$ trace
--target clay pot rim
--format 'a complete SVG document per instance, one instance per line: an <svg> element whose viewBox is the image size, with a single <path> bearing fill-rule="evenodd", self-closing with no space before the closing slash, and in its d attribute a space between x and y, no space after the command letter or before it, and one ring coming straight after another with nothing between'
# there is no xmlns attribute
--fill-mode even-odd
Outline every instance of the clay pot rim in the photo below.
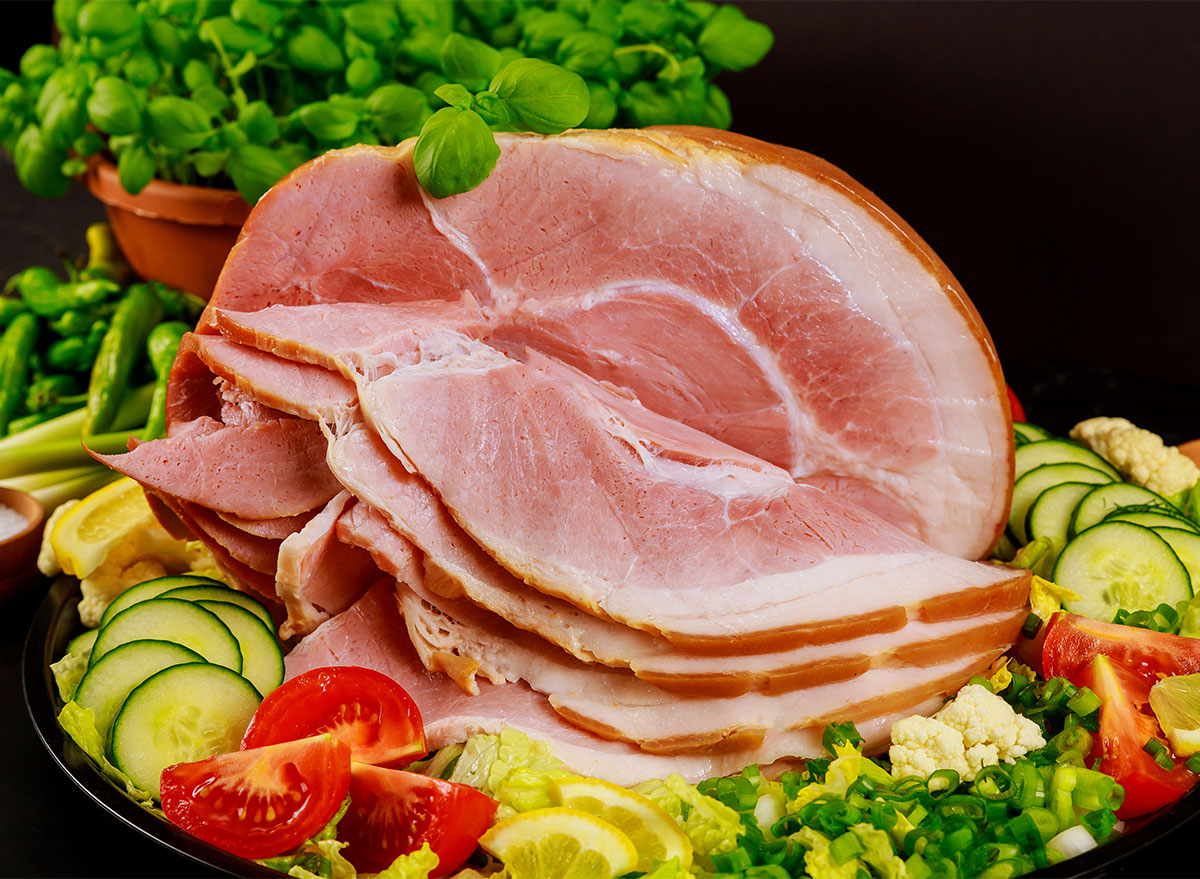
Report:
<svg viewBox="0 0 1200 879"><path fill-rule="evenodd" d="M84 180L86 186L93 195L108 206L119 208L144 217L172 220L193 225L218 226L242 226L252 209L236 190L180 184L154 179L138 195L131 194L121 185L116 165L105 156L96 155L89 158Z"/></svg>

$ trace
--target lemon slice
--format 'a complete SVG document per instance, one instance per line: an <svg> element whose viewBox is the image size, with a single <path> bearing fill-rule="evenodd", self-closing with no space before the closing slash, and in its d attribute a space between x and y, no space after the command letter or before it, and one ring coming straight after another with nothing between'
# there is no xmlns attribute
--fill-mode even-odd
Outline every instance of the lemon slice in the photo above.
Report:
<svg viewBox="0 0 1200 879"><path fill-rule="evenodd" d="M685 871L691 866L693 853L691 840L670 815L647 797L604 780L592 778L573 778L554 781L551 791L551 798L560 805L577 809L593 814L616 827L629 837L638 852L637 871L650 872L654 862L678 858Z"/></svg>
<svg viewBox="0 0 1200 879"><path fill-rule="evenodd" d="M1150 691L1149 702L1177 757L1185 758L1200 751L1200 673L1167 677L1154 684Z"/></svg>
<svg viewBox="0 0 1200 879"><path fill-rule="evenodd" d="M481 837L480 844L483 849L503 862L513 879L609 879L633 871L638 863L638 852L630 838L611 824L585 811L566 807L550 807L517 814L498 822Z"/></svg>
<svg viewBox="0 0 1200 879"><path fill-rule="evenodd" d="M122 478L86 496L57 520L50 535L51 546L64 572L83 579L97 569L114 547L121 543L132 533L155 522L140 485L131 478Z"/></svg>

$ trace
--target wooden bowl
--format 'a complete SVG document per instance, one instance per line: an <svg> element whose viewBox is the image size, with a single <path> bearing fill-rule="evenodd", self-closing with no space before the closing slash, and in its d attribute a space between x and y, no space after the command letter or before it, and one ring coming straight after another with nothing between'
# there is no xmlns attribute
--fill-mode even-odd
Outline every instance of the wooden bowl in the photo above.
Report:
<svg viewBox="0 0 1200 879"><path fill-rule="evenodd" d="M17 533L0 540L0 603L38 579L36 561L42 539L42 526L45 514L41 503L33 496L25 492L9 488L0 488L0 505L14 509L27 520L26 526Z"/></svg>

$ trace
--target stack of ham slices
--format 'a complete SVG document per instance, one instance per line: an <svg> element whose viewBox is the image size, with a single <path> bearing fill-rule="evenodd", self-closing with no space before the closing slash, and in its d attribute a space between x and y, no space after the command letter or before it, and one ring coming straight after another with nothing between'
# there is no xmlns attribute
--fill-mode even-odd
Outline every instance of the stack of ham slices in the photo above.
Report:
<svg viewBox="0 0 1200 879"><path fill-rule="evenodd" d="M817 756L825 723L850 719L878 746L897 717L932 709L1011 645L1025 616L1029 574L979 562L1004 527L1011 486L1012 443L1001 373L984 325L947 269L898 217L838 170L809 155L702 128L577 132L555 137L501 135L502 156L490 179L470 193L434 201L414 182L411 143L331 152L289 175L255 207L196 332L186 338L171 379L168 436L104 460L142 483L167 527L200 538L244 588L277 603L290 676L317 665L356 663L396 677L417 699L433 747L510 725L547 742L576 770L627 783L676 771L691 780L791 757Z"/></svg>

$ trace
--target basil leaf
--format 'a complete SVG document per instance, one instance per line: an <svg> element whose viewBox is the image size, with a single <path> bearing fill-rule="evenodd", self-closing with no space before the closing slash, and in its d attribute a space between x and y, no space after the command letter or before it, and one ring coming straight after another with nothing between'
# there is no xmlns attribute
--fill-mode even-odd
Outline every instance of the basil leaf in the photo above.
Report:
<svg viewBox="0 0 1200 879"><path fill-rule="evenodd" d="M594 76L603 75L611 66L617 43L609 36L598 31L583 30L567 35L559 45L556 55L556 59L559 65L582 76Z"/></svg>
<svg viewBox="0 0 1200 879"><path fill-rule="evenodd" d="M617 102L612 91L603 84L593 81L588 81L589 101L589 107L588 114L579 127L596 129L610 127L615 120L618 110Z"/></svg>
<svg viewBox="0 0 1200 879"><path fill-rule="evenodd" d="M732 113L729 99L719 87L710 83L707 87L704 115L700 123L711 128L729 129L732 123Z"/></svg>
<svg viewBox="0 0 1200 879"><path fill-rule="evenodd" d="M638 39L644 41L655 41L669 34L674 25L674 11L668 4L651 0L632 0L621 5L619 15L619 21L626 31Z"/></svg>
<svg viewBox="0 0 1200 879"><path fill-rule="evenodd" d="M326 33L311 25L306 24L301 26L298 32L291 36L287 43L286 52L289 63L303 71L320 74L329 74L342 70L345 62L341 49Z"/></svg>
<svg viewBox="0 0 1200 879"><path fill-rule="evenodd" d="M225 169L238 191L249 204L255 204L262 195L287 174L295 165L285 159L277 152L266 147L252 144L246 144L231 151L226 162Z"/></svg>
<svg viewBox="0 0 1200 879"><path fill-rule="evenodd" d="M347 28L362 39L377 43L387 42L395 38L399 32L400 24L396 8L393 4L380 2L362 2L348 5L341 11Z"/></svg>
<svg viewBox="0 0 1200 879"><path fill-rule="evenodd" d="M416 175L423 188L437 199L469 191L487 178L499 158L500 151L492 132L482 118L473 111L448 107L437 111L425 123L414 147L413 159Z"/></svg>
<svg viewBox="0 0 1200 879"><path fill-rule="evenodd" d="M72 38L77 38L80 34L78 19L84 5L85 0L56 0L53 4L53 16L56 26L62 35Z"/></svg>
<svg viewBox="0 0 1200 879"><path fill-rule="evenodd" d="M41 118L41 131L44 139L55 146L65 149L84 132L87 120L86 97L85 93L64 92L48 105L45 113Z"/></svg>
<svg viewBox="0 0 1200 879"><path fill-rule="evenodd" d="M121 135L134 134L142 129L143 121L136 94L131 86L123 80L114 76L107 76L98 80L86 105L88 116L98 129L106 134Z"/></svg>
<svg viewBox="0 0 1200 879"><path fill-rule="evenodd" d="M79 12L77 21L79 30L82 35L98 38L102 40L114 40L130 33L140 24L141 18L131 3L126 0L106 0L106 2L98 2L86 3Z"/></svg>
<svg viewBox="0 0 1200 879"><path fill-rule="evenodd" d="M301 108L298 115L301 123L317 140L329 143L337 143L350 138L358 127L359 119L358 115L345 107L340 107L328 102L315 102Z"/></svg>
<svg viewBox="0 0 1200 879"><path fill-rule="evenodd" d="M234 0L230 8L230 14L235 22L253 27L262 32L268 31L278 25L283 16L283 12L274 6L261 0Z"/></svg>
<svg viewBox="0 0 1200 879"><path fill-rule="evenodd" d="M265 101L259 100L248 104L239 111L237 120L240 127L245 131L250 142L260 145L265 145L278 138L279 132L277 120L270 106Z"/></svg>
<svg viewBox="0 0 1200 879"><path fill-rule="evenodd" d="M462 6L480 26L486 29L490 29L510 20L515 12L516 7L511 0L462 0Z"/></svg>
<svg viewBox="0 0 1200 879"><path fill-rule="evenodd" d="M120 152L117 164L119 181L126 190L132 194L137 194L155 177L155 163L148 149L140 144L128 147Z"/></svg>
<svg viewBox="0 0 1200 879"><path fill-rule="evenodd" d="M200 146L211 132L210 115L201 105L193 101L175 95L163 95L151 99L146 108L150 133L153 138L169 148L185 150Z"/></svg>
<svg viewBox="0 0 1200 879"><path fill-rule="evenodd" d="M215 78L212 69L204 62L194 58L185 63L182 73L183 80L189 91L193 91L204 86L215 84Z"/></svg>
<svg viewBox="0 0 1200 879"><path fill-rule="evenodd" d="M560 42L568 35L582 29L583 25L578 19L568 13L560 11L534 11L526 15L522 45L526 52L532 55L542 57L553 57Z"/></svg>
<svg viewBox="0 0 1200 879"><path fill-rule="evenodd" d="M147 36L149 44L156 54L166 62L176 65L181 64L186 56L186 51L178 29L168 21L161 19L153 19L147 22Z"/></svg>
<svg viewBox="0 0 1200 879"><path fill-rule="evenodd" d="M62 175L60 169L67 156L66 149L57 147L45 140L39 127L31 124L20 134L13 151L15 168L20 181L26 189L41 197L54 198L65 194L71 181Z"/></svg>
<svg viewBox="0 0 1200 879"><path fill-rule="evenodd" d="M379 80L382 74L381 65L373 58L359 57L351 61L346 70L345 78L348 87L354 92L363 93L371 89Z"/></svg>
<svg viewBox="0 0 1200 879"><path fill-rule="evenodd" d="M593 6L588 16L586 24L588 29L606 34L615 41L620 40L624 33L624 27L621 22L621 3L614 0L601 0Z"/></svg>
<svg viewBox="0 0 1200 879"><path fill-rule="evenodd" d="M204 86L191 93L191 99L202 106L212 117L221 115L231 102L229 96L222 90L215 86Z"/></svg>
<svg viewBox="0 0 1200 879"><path fill-rule="evenodd" d="M71 178L83 175L87 170L87 163L83 158L77 157L69 157L64 161L60 167L60 173L65 177Z"/></svg>
<svg viewBox="0 0 1200 879"><path fill-rule="evenodd" d="M447 36L447 31L428 27L416 27L400 43L402 52L419 67L436 68L440 69L441 61L441 48Z"/></svg>
<svg viewBox="0 0 1200 879"><path fill-rule="evenodd" d="M227 149L219 151L199 151L192 154L191 159L196 172L202 177L215 177L223 172L230 153Z"/></svg>
<svg viewBox="0 0 1200 879"><path fill-rule="evenodd" d="M622 106L634 126L641 127L652 125L668 124L679 121L681 110L676 95L648 81L639 81L631 86L622 98Z"/></svg>
<svg viewBox="0 0 1200 879"><path fill-rule="evenodd" d="M446 84L448 80L438 72L431 70L426 70L419 74L416 79L414 85L425 94L428 101L433 104L437 99L435 94L436 89Z"/></svg>
<svg viewBox="0 0 1200 879"><path fill-rule="evenodd" d="M19 70L22 77L35 83L42 83L56 70L61 63L61 59L57 50L52 46L44 44L36 44L29 47L22 56L19 63Z"/></svg>
<svg viewBox="0 0 1200 879"><path fill-rule="evenodd" d="M476 92L483 90L500 67L500 55L498 51L484 42L455 33L446 37L440 50L440 66L446 77L453 82L461 84L471 91Z"/></svg>
<svg viewBox="0 0 1200 879"><path fill-rule="evenodd" d="M576 74L540 59L524 58L509 63L494 78L489 88L504 101L511 115L529 129L542 134L554 134L578 125L586 118L588 111L588 88L583 79Z"/></svg>
<svg viewBox="0 0 1200 879"><path fill-rule="evenodd" d="M144 89L152 85L158 81L162 72L156 60L149 52L139 51L132 54L126 61L122 68L122 72L131 85Z"/></svg>
<svg viewBox="0 0 1200 879"><path fill-rule="evenodd" d="M431 113L427 97L421 90L399 83L390 83L377 88L368 98L365 105L365 112L370 115L377 131L384 139L396 142L417 134Z"/></svg>
<svg viewBox="0 0 1200 879"><path fill-rule="evenodd" d="M232 54L241 54L260 47L262 40L262 34L253 28L238 23L228 16L220 16L206 20L200 30L200 36L204 41L218 45L226 52Z"/></svg>
<svg viewBox="0 0 1200 879"><path fill-rule="evenodd" d="M71 148L78 156L87 157L98 153L105 149L106 145L105 139L96 132L90 130L86 130L83 135L76 139Z"/></svg>
<svg viewBox="0 0 1200 879"><path fill-rule="evenodd" d="M450 106L462 109L471 109L472 95L465 87L457 83L448 83L435 90L435 95L445 102Z"/></svg>
<svg viewBox="0 0 1200 879"><path fill-rule="evenodd" d="M697 41L697 45L706 60L719 67L733 71L740 71L759 63L773 45L773 35L769 28L758 22L746 18L739 8L732 6L721 6L708 20Z"/></svg>
<svg viewBox="0 0 1200 879"><path fill-rule="evenodd" d="M505 105L495 93L488 91L483 91L474 96L469 107L480 115L492 130L517 130L512 124L511 118Z"/></svg>
<svg viewBox="0 0 1200 879"><path fill-rule="evenodd" d="M447 31L453 30L453 4L440 0L399 0L400 13L408 24L413 28L425 26Z"/></svg>

